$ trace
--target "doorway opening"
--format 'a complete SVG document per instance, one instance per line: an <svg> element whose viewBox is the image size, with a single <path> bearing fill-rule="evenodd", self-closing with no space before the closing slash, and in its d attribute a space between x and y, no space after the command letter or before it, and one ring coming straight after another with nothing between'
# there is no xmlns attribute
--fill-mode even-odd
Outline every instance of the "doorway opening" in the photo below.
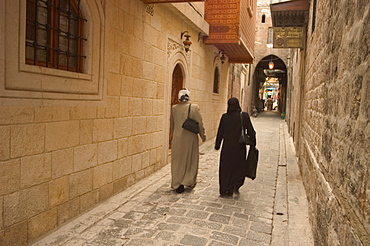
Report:
<svg viewBox="0 0 370 246"><path fill-rule="evenodd" d="M253 102L256 107L259 112L267 110L268 111L273 111L278 112L283 116L281 117L285 116L286 106L286 99L287 77L287 68L283 60L277 56L271 54L271 55L266 56L259 61L255 69L254 77L253 98Z"/></svg>
<svg viewBox="0 0 370 246"><path fill-rule="evenodd" d="M171 106L172 106L179 103L178 98L178 93L183 87L183 82L184 78L183 71L180 65L181 64L177 64L174 69L172 75L172 82L171 101Z"/></svg>
<svg viewBox="0 0 370 246"><path fill-rule="evenodd" d="M174 69L172 75L172 81L171 100L171 108L172 110L172 106L179 103L178 99L178 95L179 91L183 88L184 79L183 70L180 64L177 64ZM169 138L169 149L171 149L172 134L170 131Z"/></svg>

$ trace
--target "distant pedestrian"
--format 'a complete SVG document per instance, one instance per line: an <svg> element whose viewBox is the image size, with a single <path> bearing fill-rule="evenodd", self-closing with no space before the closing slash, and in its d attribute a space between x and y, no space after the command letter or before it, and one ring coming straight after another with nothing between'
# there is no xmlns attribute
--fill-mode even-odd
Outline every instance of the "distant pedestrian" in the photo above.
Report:
<svg viewBox="0 0 370 246"><path fill-rule="evenodd" d="M269 95L267 99L266 104L267 111L272 111L273 109L273 101L271 97L271 95Z"/></svg>
<svg viewBox="0 0 370 246"><path fill-rule="evenodd" d="M198 135L181 127L189 115L193 119L199 123L199 134L203 142L206 141L206 137L199 106L196 104L192 104L189 102L190 98L190 92L186 89L181 89L178 95L179 104L172 106L170 121L170 128L173 135L171 146L171 173L172 177L171 184L171 188L175 189L177 193L182 193L184 190L184 186L191 187L195 187L198 172L199 158L199 140Z"/></svg>
<svg viewBox="0 0 370 246"><path fill-rule="evenodd" d="M228 106L227 113L223 114L220 121L216 138L215 149L219 150L222 142L222 148L220 156L219 177L219 191L221 196L232 196L234 193L239 195L239 189L244 183L246 172L246 145L238 142L241 134L241 115L244 128L252 141L251 148L255 148L256 142L255 132L248 113L244 112L240 115L241 110L238 98L233 97L228 100Z"/></svg>

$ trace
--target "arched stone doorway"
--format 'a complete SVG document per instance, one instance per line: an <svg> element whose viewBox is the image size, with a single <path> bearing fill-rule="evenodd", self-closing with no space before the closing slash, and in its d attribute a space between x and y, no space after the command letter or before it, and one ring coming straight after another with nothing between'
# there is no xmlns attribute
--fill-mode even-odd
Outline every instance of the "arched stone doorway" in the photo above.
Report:
<svg viewBox="0 0 370 246"><path fill-rule="evenodd" d="M170 145L171 141L170 130L170 120L171 106L178 103L178 91L183 88L188 86L187 79L191 77L190 70L191 52L186 53L183 48L183 44L172 39L168 38L167 48L166 75L166 79L164 85L164 116L163 127L164 127L162 156L165 163L170 163L171 152Z"/></svg>
<svg viewBox="0 0 370 246"><path fill-rule="evenodd" d="M271 55L266 56L260 60L255 68L254 77L253 89L252 106L256 106L259 111L263 110L265 105L263 104L270 95L274 102L272 109L282 113L286 113L286 99L287 77L287 68L283 60L277 56L271 54ZM269 67L269 64L273 65L273 67Z"/></svg>
<svg viewBox="0 0 370 246"><path fill-rule="evenodd" d="M178 99L178 95L179 91L185 86L183 86L184 82L184 76L182 68L180 64L178 62L175 67L172 74L171 101L171 107L174 105L179 103ZM170 131L169 138L169 148L171 148L172 134Z"/></svg>
<svg viewBox="0 0 370 246"><path fill-rule="evenodd" d="M172 82L171 101L171 106L176 104L179 102L178 99L178 93L183 87L183 81L184 77L182 68L181 68L180 64L176 64L172 74Z"/></svg>

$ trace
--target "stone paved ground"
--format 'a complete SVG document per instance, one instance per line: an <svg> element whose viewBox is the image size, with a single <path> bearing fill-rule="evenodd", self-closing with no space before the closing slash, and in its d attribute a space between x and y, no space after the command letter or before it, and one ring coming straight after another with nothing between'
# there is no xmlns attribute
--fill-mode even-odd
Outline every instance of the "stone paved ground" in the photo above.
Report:
<svg viewBox="0 0 370 246"><path fill-rule="evenodd" d="M47 245L110 245L192 245L197 246L240 245L257 246L270 245L313 245L311 232L307 214L307 202L294 155L284 121L280 119L278 114L271 112L265 112L252 120L257 132L257 147L260 151L260 158L256 180L246 180L245 184L240 190L240 195L229 198L220 197L218 191L218 169L219 151L214 150L214 138L201 145L200 167L197 186L193 189L186 189L184 193L178 194L170 189L170 165L167 166L105 202L34 244L34 246ZM293 210L295 214L288 212Z"/></svg>

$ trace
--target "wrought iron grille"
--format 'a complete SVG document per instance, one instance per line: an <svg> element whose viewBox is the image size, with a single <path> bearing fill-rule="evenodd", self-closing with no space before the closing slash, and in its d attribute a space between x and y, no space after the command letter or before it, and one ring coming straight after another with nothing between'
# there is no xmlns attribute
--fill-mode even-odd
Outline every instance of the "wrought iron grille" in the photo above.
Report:
<svg viewBox="0 0 370 246"><path fill-rule="evenodd" d="M220 78L219 69L220 68L216 67L214 73L214 80L213 93L219 93L219 80Z"/></svg>
<svg viewBox="0 0 370 246"><path fill-rule="evenodd" d="M83 43L88 40L84 37L83 26L87 20L82 16L80 5L80 0L27 0L26 35L26 63L29 64L71 71L79 72L83 72L83 62L86 57L83 53Z"/></svg>

